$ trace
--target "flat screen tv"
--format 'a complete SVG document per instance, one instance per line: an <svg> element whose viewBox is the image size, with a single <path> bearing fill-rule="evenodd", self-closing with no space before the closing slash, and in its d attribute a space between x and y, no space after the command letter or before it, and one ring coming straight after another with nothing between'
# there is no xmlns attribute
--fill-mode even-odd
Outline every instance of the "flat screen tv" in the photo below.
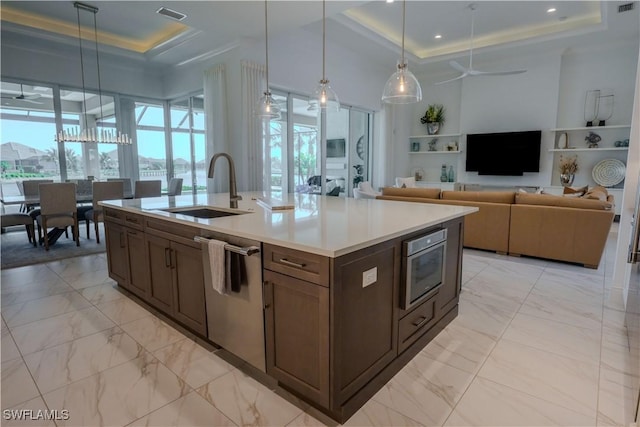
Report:
<svg viewBox="0 0 640 427"><path fill-rule="evenodd" d="M525 172L539 172L541 137L541 131L534 131L476 134L467 134L466 161L466 172L476 172L480 175L496 175L521 176Z"/></svg>
<svg viewBox="0 0 640 427"><path fill-rule="evenodd" d="M346 156L346 141L343 137L342 139L327 139L327 158L337 158Z"/></svg>

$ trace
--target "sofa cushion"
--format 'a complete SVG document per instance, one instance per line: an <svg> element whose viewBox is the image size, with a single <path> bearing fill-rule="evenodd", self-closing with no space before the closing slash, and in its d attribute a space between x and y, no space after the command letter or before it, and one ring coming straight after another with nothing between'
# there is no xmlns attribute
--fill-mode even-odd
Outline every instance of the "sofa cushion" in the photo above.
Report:
<svg viewBox="0 0 640 427"><path fill-rule="evenodd" d="M494 203L503 203L510 204L514 203L516 193L513 191L480 191L476 192L472 191L443 191L441 195L441 199L468 201L472 201Z"/></svg>
<svg viewBox="0 0 640 427"><path fill-rule="evenodd" d="M413 197L422 198L438 199L440 196L440 189L434 188L420 188L416 187L412 188L404 188L384 187L382 190L382 195L385 196Z"/></svg>
<svg viewBox="0 0 640 427"><path fill-rule="evenodd" d="M602 201L606 201L608 197L608 192L605 187L599 186L597 186L590 189L584 194L584 198L589 199L594 199Z"/></svg>
<svg viewBox="0 0 640 427"><path fill-rule="evenodd" d="M584 196L588 189L588 185L583 187L576 188L570 187L564 187L563 190L563 194L564 196L577 197Z"/></svg>
<svg viewBox="0 0 640 427"><path fill-rule="evenodd" d="M515 197L515 204L537 205L575 208L601 210L611 210L613 206L612 202L596 200L591 200L583 198L569 198L560 196L545 194L517 194Z"/></svg>

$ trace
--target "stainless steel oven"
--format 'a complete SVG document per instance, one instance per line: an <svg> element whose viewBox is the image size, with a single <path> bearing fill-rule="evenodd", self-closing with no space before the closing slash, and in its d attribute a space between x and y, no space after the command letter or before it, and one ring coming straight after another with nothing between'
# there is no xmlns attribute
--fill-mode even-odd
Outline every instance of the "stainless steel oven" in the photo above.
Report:
<svg viewBox="0 0 640 427"><path fill-rule="evenodd" d="M408 309L434 294L444 282L445 268L447 230L440 230L403 242L403 256L404 282L401 287L402 291L401 300L401 309Z"/></svg>

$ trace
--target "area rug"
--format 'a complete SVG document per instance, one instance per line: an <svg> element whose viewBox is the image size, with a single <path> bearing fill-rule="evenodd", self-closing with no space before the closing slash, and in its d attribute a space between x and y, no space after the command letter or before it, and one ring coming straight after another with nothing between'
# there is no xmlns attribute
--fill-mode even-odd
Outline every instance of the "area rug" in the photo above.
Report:
<svg viewBox="0 0 640 427"><path fill-rule="evenodd" d="M1 269L5 269L53 261L80 256L106 252L104 230L100 223L100 231L101 243L97 245L94 233L93 226L90 233L91 239L86 239L85 228L81 223L80 232L80 246L78 247L72 239L71 232L68 240L63 234L54 245L53 244L47 252L40 244L36 247L29 243L25 229L22 226L9 228L0 238L0 265Z"/></svg>

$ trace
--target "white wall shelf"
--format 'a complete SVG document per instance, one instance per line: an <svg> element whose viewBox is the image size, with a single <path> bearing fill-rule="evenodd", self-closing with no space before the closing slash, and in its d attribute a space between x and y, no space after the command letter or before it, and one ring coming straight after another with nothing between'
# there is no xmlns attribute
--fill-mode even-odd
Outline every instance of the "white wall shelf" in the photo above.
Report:
<svg viewBox="0 0 640 427"><path fill-rule="evenodd" d="M553 149L549 149L549 152L586 152L609 151L628 151L630 147L603 147L601 148L573 148L561 149L557 148Z"/></svg>
<svg viewBox="0 0 640 427"><path fill-rule="evenodd" d="M459 137L462 135L460 134L438 134L436 135L417 135L411 136L408 138L413 139L429 139L438 138L443 137L441 138L450 137Z"/></svg>
<svg viewBox="0 0 640 427"><path fill-rule="evenodd" d="M463 152L459 150L453 151L437 150L439 151L410 151L409 154L458 154Z"/></svg>
<svg viewBox="0 0 640 427"><path fill-rule="evenodd" d="M630 125L612 125L610 126L599 126L583 127L567 128L563 128L549 129L554 132L579 131L593 131L600 130L615 129L619 129L630 128Z"/></svg>

